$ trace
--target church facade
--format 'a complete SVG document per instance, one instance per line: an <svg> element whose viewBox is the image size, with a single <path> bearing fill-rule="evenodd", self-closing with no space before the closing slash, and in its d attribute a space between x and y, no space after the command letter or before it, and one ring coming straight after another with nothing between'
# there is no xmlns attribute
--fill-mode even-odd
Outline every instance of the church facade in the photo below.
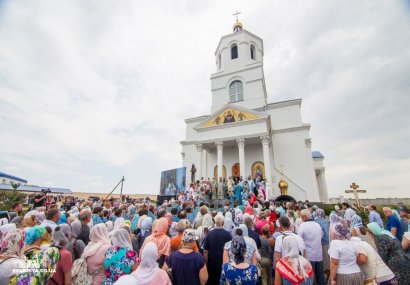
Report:
<svg viewBox="0 0 410 285"><path fill-rule="evenodd" d="M190 181L192 167L196 169L195 175L196 180L225 178L241 176L245 179L249 176L260 174L265 178L268 197L273 198L280 195L278 184L282 177L288 184L288 194L297 200L328 201L323 156L319 151L312 152L309 132L310 126L302 121L301 110L302 99L268 103L263 68L263 60L264 52L262 39L242 28L242 23L235 21L233 32L221 38L215 52L216 72L211 75L212 106L209 115L186 119L186 139L181 142L183 165L186 169L187 185Z"/></svg>

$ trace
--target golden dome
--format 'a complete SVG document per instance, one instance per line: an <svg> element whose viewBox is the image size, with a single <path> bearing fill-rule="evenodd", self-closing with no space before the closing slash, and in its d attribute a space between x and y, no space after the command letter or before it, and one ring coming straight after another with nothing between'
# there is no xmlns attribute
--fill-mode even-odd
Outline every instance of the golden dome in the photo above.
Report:
<svg viewBox="0 0 410 285"><path fill-rule="evenodd" d="M287 195L288 183L284 180L283 176L278 184L279 187L281 191L281 195Z"/></svg>
<svg viewBox="0 0 410 285"><path fill-rule="evenodd" d="M233 26L233 30L236 32L238 31L242 31L243 27L242 23L237 20L236 21Z"/></svg>

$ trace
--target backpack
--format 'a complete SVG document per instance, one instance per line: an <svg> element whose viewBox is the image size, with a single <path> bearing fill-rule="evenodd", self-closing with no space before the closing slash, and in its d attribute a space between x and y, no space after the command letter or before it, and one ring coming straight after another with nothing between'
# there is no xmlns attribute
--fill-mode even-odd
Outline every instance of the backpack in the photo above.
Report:
<svg viewBox="0 0 410 285"><path fill-rule="evenodd" d="M94 277L88 274L87 263L85 258L80 258L76 260L75 260L73 264L72 273L72 281L73 285L88 285L92 284L93 278ZM94 275L100 270L98 269L96 273Z"/></svg>

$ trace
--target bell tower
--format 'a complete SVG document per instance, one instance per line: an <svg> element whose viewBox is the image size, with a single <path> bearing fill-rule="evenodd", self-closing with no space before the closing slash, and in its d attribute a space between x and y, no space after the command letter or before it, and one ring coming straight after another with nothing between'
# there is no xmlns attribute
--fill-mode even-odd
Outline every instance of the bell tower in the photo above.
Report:
<svg viewBox="0 0 410 285"><path fill-rule="evenodd" d="M211 81L212 101L211 114L229 103L231 103L242 107L251 109L263 107L267 104L267 98L263 68L263 40L243 28L243 24L237 18L233 26L233 32L221 38L215 52L216 72L211 75ZM238 16L239 12L237 12L233 15Z"/></svg>

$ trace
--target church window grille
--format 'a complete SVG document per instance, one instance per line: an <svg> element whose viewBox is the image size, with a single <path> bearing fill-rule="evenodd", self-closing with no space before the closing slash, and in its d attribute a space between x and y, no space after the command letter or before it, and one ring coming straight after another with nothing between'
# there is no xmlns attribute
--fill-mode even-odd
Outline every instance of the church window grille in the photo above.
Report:
<svg viewBox="0 0 410 285"><path fill-rule="evenodd" d="M256 46L252 45L250 47L250 51L251 59L256 60L255 47Z"/></svg>
<svg viewBox="0 0 410 285"><path fill-rule="evenodd" d="M229 92L230 98L230 102L235 102L244 100L243 99L243 85L241 81L237 80L234 80L230 85Z"/></svg>
<svg viewBox="0 0 410 285"><path fill-rule="evenodd" d="M238 46L235 44L234 43L231 47L231 59L235 59L238 58Z"/></svg>

